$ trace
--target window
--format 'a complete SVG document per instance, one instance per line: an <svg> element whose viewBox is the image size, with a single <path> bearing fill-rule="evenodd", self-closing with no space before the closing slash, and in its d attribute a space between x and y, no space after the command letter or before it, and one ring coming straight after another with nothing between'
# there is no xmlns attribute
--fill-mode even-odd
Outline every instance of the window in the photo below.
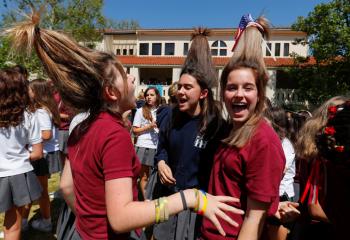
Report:
<svg viewBox="0 0 350 240"><path fill-rule="evenodd" d="M152 43L152 55L161 55L161 43Z"/></svg>
<svg viewBox="0 0 350 240"><path fill-rule="evenodd" d="M175 44L173 43L165 43L165 55L174 55L175 51Z"/></svg>
<svg viewBox="0 0 350 240"><path fill-rule="evenodd" d="M284 56L288 57L289 55L289 43L284 43L284 51L283 56Z"/></svg>
<svg viewBox="0 0 350 240"><path fill-rule="evenodd" d="M279 43L275 43L275 56L280 56L280 50L281 44Z"/></svg>
<svg viewBox="0 0 350 240"><path fill-rule="evenodd" d="M127 49L123 49L123 55L127 55Z"/></svg>
<svg viewBox="0 0 350 240"><path fill-rule="evenodd" d="M190 43L184 43L183 54L183 55L187 55L188 54L189 44Z"/></svg>
<svg viewBox="0 0 350 240"><path fill-rule="evenodd" d="M269 51L272 51L272 44L271 43L267 43L266 52L265 56L266 55L267 56L271 56L271 52Z"/></svg>
<svg viewBox="0 0 350 240"><path fill-rule="evenodd" d="M129 55L133 55L134 52L133 49L129 49Z"/></svg>
<svg viewBox="0 0 350 240"><path fill-rule="evenodd" d="M225 42L221 40L218 40L214 42L211 47L212 47L211 52L213 56L226 56L227 54L227 46Z"/></svg>
<svg viewBox="0 0 350 240"><path fill-rule="evenodd" d="M147 43L140 43L139 54L140 55L149 55L149 44Z"/></svg>
<svg viewBox="0 0 350 240"><path fill-rule="evenodd" d="M120 49L116 49L116 55L121 55L121 50Z"/></svg>

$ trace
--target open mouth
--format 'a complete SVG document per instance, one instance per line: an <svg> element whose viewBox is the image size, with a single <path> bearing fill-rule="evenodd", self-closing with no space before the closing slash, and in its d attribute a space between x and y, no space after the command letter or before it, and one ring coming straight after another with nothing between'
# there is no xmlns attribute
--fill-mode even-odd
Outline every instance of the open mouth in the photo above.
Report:
<svg viewBox="0 0 350 240"><path fill-rule="evenodd" d="M238 113L242 111L247 109L248 107L249 106L245 103L232 103L231 107L234 113Z"/></svg>
<svg viewBox="0 0 350 240"><path fill-rule="evenodd" d="M177 101L181 104L185 103L186 102L188 101L185 99L180 99Z"/></svg>

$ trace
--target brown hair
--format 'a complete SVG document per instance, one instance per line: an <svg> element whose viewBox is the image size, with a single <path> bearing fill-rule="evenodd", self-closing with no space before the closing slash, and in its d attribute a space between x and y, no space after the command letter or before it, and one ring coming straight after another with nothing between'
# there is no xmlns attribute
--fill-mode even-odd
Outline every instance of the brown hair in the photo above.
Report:
<svg viewBox="0 0 350 240"><path fill-rule="evenodd" d="M213 65L210 47L207 38L210 34L209 30L205 28L197 28L192 35L192 42L186 59L181 72L180 76L184 74L188 74L195 78L202 90L207 89L208 91L207 97L201 100L200 99L201 110L200 117L201 119L200 132L204 133L210 120L214 117L221 117L221 107L215 102L212 90L212 88L217 86L218 79L217 78L217 74Z"/></svg>
<svg viewBox="0 0 350 240"><path fill-rule="evenodd" d="M318 156L319 152L317 148L316 141L316 136L323 127L326 126L328 119L328 107L337 105L341 104L345 102L350 99L348 97L340 96L336 96L324 102L319 108L314 111L312 115L305 123L299 132L296 144L296 154L299 159L304 159L308 161Z"/></svg>
<svg viewBox="0 0 350 240"><path fill-rule="evenodd" d="M153 118L151 112L151 105L150 107L146 100L145 103L143 107L142 108L143 117L148 120L152 122L153 120ZM161 101L161 97L159 92L157 88L155 87L149 87L145 90L144 95L145 100L147 95L148 91L153 90L154 90L156 97L156 107L158 107L159 106Z"/></svg>
<svg viewBox="0 0 350 240"><path fill-rule="evenodd" d="M60 117L58 109L58 106L54 98L53 94L54 94L49 82L47 80L41 79L35 79L29 83L29 88L33 91L34 95L33 99L32 100L32 105L34 109L35 110L40 108L44 108L52 114L52 118L53 122L56 127L59 127L60 123Z"/></svg>
<svg viewBox="0 0 350 240"><path fill-rule="evenodd" d="M229 74L234 70L243 69L251 69L255 77L255 81L257 88L259 102L258 100L254 113L240 128L236 129L233 128L229 136L223 141L230 146L234 146L241 149L250 139L254 134L255 130L263 115L265 98L266 98L266 87L268 79L268 75L263 58L261 43L263 35L257 27L252 26L246 28L243 32L240 38L234 53L228 64L224 68L222 73L220 82L221 86L221 98L223 100ZM264 30L264 35L268 36L269 29L267 20L261 16L256 22L262 26Z"/></svg>
<svg viewBox="0 0 350 240"><path fill-rule="evenodd" d="M21 22L10 28L5 31L12 40L12 48L17 51L26 50L29 52L34 48L48 75L53 82L60 94L64 103L78 112L90 112L89 117L84 123L84 131L96 117L99 112L103 110L108 110L113 112L113 107L106 102L103 97L103 87L108 86L113 87L118 71L122 75L125 87L124 91L127 92L127 77L121 64L113 55L97 51L81 46L73 40L60 32L39 28L38 24L40 19L39 12L33 10L33 12L26 21Z"/></svg>
<svg viewBox="0 0 350 240"><path fill-rule="evenodd" d="M8 127L12 126L14 127L19 125L24 119L24 113L27 109L29 104L28 87L27 82L24 75L18 72L11 69L6 69L4 70L0 70L0 127L8 128Z"/></svg>

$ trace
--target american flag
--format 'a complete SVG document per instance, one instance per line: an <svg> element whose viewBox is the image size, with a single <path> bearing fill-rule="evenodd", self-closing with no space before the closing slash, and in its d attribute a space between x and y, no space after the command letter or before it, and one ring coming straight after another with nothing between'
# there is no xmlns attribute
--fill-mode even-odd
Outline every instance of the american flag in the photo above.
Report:
<svg viewBox="0 0 350 240"><path fill-rule="evenodd" d="M234 38L235 42L233 48L232 47L232 52L233 52L238 42L241 35L245 29L248 23L250 22L254 22L254 20L251 15L252 14L246 14L242 16L238 27L235 34Z"/></svg>

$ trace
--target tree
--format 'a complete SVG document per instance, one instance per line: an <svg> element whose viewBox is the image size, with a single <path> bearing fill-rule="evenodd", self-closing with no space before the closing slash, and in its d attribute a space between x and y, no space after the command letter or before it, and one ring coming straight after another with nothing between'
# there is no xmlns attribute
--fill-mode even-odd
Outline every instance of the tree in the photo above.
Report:
<svg viewBox="0 0 350 240"><path fill-rule="evenodd" d="M34 6L37 7L45 4L46 13L42 15L41 27L62 31L71 36L79 42L84 43L89 47L94 47L95 43L102 40L102 35L100 30L111 26L112 21L104 17L102 11L104 0L17 0L3 0L3 5L8 11L1 16L0 27L6 27L14 22L19 21L23 18L19 11L30 12L30 6ZM4 66L5 62L15 62L24 65L32 72L42 74L42 70L39 61L34 55L29 57L21 56L9 56L9 44L7 39L3 37L0 40L0 67ZM135 28L139 26L136 21L113 21L113 27L126 28ZM19 9L15 11L8 9L10 4L12 8Z"/></svg>
<svg viewBox="0 0 350 240"><path fill-rule="evenodd" d="M299 17L296 22L292 27L295 30L307 32L307 38L302 40L298 39L298 44L303 44L308 43L312 54L316 61L316 65L305 65L305 61L297 57L295 67L288 71L299 84L298 93L304 100L308 100L312 104L316 106L332 96L350 93L350 4L349 0L334 0L328 3L323 3L316 6L313 11L309 13L307 17Z"/></svg>

